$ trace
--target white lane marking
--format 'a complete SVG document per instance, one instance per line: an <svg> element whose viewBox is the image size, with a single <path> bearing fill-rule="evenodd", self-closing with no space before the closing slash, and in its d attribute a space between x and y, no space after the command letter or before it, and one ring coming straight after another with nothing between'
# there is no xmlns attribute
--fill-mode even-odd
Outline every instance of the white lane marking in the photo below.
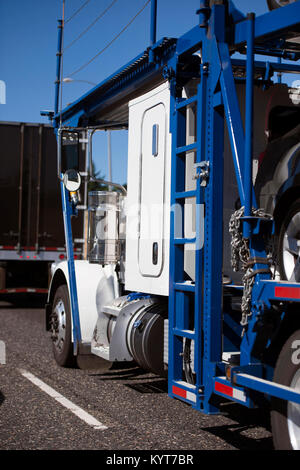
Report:
<svg viewBox="0 0 300 470"><path fill-rule="evenodd" d="M20 369L20 373L44 392L54 399L86 423L91 426L95 429L104 430L108 428L100 422L91 415L73 403L55 390L33 375L25 370Z"/></svg>

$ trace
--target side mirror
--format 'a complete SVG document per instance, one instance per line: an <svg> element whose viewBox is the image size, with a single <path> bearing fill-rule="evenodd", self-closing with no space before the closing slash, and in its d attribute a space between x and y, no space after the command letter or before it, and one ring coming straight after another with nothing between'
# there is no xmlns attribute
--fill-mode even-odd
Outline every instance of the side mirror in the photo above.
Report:
<svg viewBox="0 0 300 470"><path fill-rule="evenodd" d="M61 134L60 140L59 144L61 148L60 150L61 160L59 167L61 166L60 171L64 174L68 169L79 170L79 140L80 136L79 132L73 131L67 131L63 130Z"/></svg>
<svg viewBox="0 0 300 470"><path fill-rule="evenodd" d="M66 189L70 192L74 192L78 190L81 184L81 179L80 175L76 170L70 169L65 172L63 178L63 182Z"/></svg>

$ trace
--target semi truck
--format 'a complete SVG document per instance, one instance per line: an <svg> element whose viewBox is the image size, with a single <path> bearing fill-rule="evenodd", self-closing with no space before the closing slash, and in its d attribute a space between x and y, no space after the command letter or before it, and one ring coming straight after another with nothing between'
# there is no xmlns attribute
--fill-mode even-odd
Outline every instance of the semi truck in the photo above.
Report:
<svg viewBox="0 0 300 470"><path fill-rule="evenodd" d="M0 240L0 293L2 298L16 299L32 293L46 295L51 274L51 265L66 258L66 252L64 236L63 217L57 218L57 212L60 205L60 190L58 182L54 185L57 163L57 148L56 137L52 126L48 124L15 122L2 122L0 124L0 134L2 150L2 168L1 175L0 196L5 206L4 216L1 221ZM74 248L76 256L80 257L83 253L84 221L84 210L82 210L74 222ZM80 151L80 168L83 173L85 169L85 146ZM84 199L80 207L84 208ZM85 186L83 185L83 198Z"/></svg>
<svg viewBox="0 0 300 470"><path fill-rule="evenodd" d="M299 73L300 2L268 1L270 12L257 17L252 13L244 17L230 0L200 0L197 25L181 37L155 39L157 0L151 0L151 43L149 48L72 104L51 114L57 136L58 154L57 178L60 182L67 252L67 259L55 266L46 307L46 325L51 334L54 356L60 366L72 366L78 356L87 353L111 362L134 361L143 368L168 379L168 395L206 414L218 414L222 402L228 400L250 408L269 407L275 449L300 449L300 369L299 350L300 340L299 213L300 167L299 108L288 86L280 82L284 73ZM86 132L89 160L89 175L93 182L93 137L97 131L128 129L128 172L127 189L113 181L107 182L109 190L88 192L87 258L74 260L71 218L77 215L78 193L82 184L78 164L78 150L81 132ZM63 23L60 19L59 34L63 34Z"/></svg>

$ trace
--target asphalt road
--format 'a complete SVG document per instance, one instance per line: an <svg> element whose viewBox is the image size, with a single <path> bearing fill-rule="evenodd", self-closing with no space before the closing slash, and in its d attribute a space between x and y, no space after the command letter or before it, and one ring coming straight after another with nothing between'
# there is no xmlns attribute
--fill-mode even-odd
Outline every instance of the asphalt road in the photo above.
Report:
<svg viewBox="0 0 300 470"><path fill-rule="evenodd" d="M0 449L37 450L63 449L68 450L88 449L93 450L211 450L241 449L246 450L272 450L272 440L268 425L268 415L256 410L248 410L237 405L225 404L222 408L223 414L215 416L206 416L180 401L170 399L167 394L167 382L158 377L144 372L139 368L128 364L121 367L101 368L97 363L88 369L67 369L57 366L52 356L51 341L44 329L44 310L39 307L15 307L8 303L0 302L0 340L4 341L6 346L6 365L0 366ZM24 371L28 372L100 421L107 429L95 429L75 415L23 375Z"/></svg>

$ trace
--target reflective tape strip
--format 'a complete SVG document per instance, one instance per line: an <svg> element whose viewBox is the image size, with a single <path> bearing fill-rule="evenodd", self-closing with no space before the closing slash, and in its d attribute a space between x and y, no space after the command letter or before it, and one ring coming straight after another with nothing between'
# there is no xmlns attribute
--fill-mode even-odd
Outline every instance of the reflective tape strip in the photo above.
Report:
<svg viewBox="0 0 300 470"><path fill-rule="evenodd" d="M224 383L215 382L215 391L216 391L225 395L227 395L231 397L233 396L233 388L228 385L222 384Z"/></svg>
<svg viewBox="0 0 300 470"><path fill-rule="evenodd" d="M66 251L64 247L39 247L38 251ZM24 246L19 249L20 252L29 251L33 252L32 251L36 252L36 248L34 247L30 247ZM3 250L17 250L17 246L6 246L0 245L0 249ZM75 248L76 251L80 250L80 248Z"/></svg>
<svg viewBox="0 0 300 470"><path fill-rule="evenodd" d="M275 297L278 298L283 298L300 299L300 288L298 287L290 287L280 286L276 286L275 289Z"/></svg>
<svg viewBox="0 0 300 470"><path fill-rule="evenodd" d="M215 383L215 391L232 398L243 402L246 402L246 395L244 391L240 389L235 388L229 385L224 384L217 381Z"/></svg>
<svg viewBox="0 0 300 470"><path fill-rule="evenodd" d="M172 389L173 394L177 396L193 402L196 403L196 394L188 391L179 387L175 386L173 386Z"/></svg>
<svg viewBox="0 0 300 470"><path fill-rule="evenodd" d="M44 247L42 248L41 249L41 250L46 251L65 251L65 248L61 247Z"/></svg>
<svg viewBox="0 0 300 470"><path fill-rule="evenodd" d="M46 294L48 293L48 289L40 288L8 288L6 289L0 289L0 294L11 293L41 293Z"/></svg>

